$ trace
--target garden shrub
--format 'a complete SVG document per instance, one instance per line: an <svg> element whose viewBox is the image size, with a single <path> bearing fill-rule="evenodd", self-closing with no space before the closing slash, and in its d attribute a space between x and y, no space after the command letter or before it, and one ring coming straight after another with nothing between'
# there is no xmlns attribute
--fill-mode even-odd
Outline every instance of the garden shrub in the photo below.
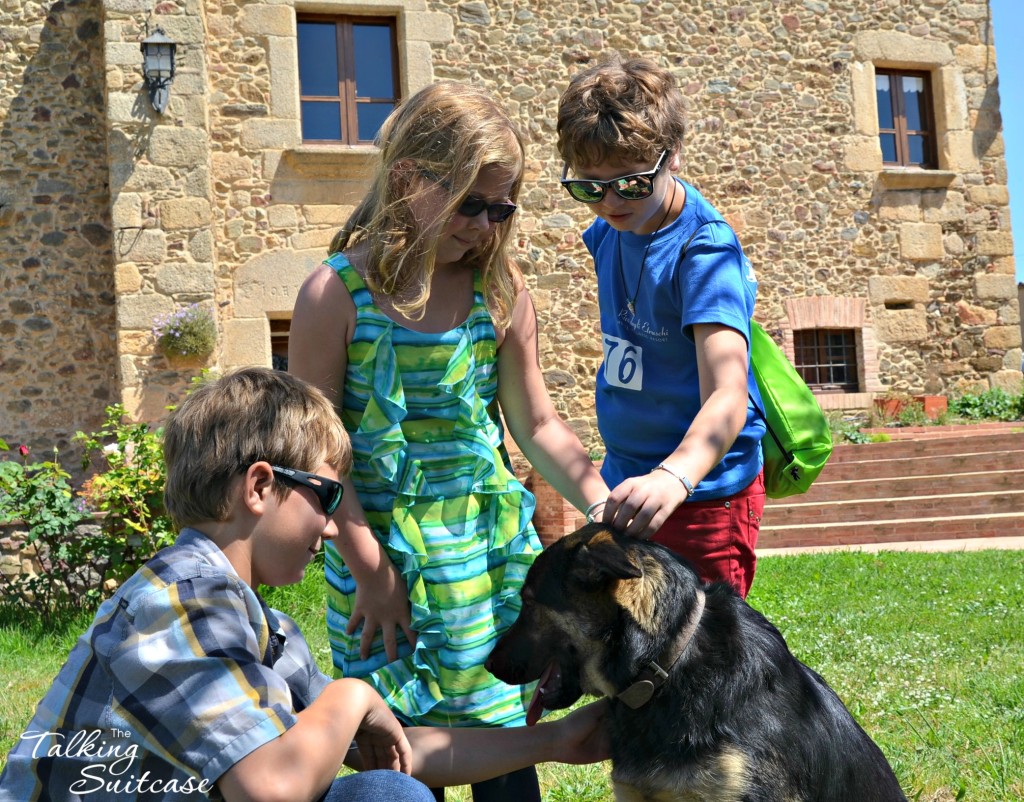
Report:
<svg viewBox="0 0 1024 802"><path fill-rule="evenodd" d="M93 434L77 433L75 439L84 445L83 468L96 471L76 495L55 451L52 460L31 463L27 446L18 447L21 460L0 459L0 524L17 524L15 531L24 533L27 555L34 558L35 572L0 576L0 603L33 610L45 617L95 606L101 598L134 572L159 549L174 542L174 529L162 503L166 473L159 430L153 430L148 424L128 422L123 405L107 406L104 426ZM8 453L10 448L0 440L0 451Z"/></svg>

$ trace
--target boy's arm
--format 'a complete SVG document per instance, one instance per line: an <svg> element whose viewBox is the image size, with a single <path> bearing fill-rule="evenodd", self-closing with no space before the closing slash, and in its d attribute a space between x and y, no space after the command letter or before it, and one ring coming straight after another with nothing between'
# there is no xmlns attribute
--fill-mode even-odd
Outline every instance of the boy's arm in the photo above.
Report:
<svg viewBox="0 0 1024 802"><path fill-rule="evenodd" d="M356 582L355 606L347 628L350 635L362 624L361 657L367 659L378 627L382 631L388 660L397 660L396 627L401 627L410 643L415 643L416 636L412 629L407 589L401 576L371 531L351 480L344 478L345 493L336 517L341 536L333 542ZM289 372L320 388L340 412L342 402L347 362L347 347L355 327L356 309L352 298L343 282L328 265L321 264L307 277L299 291L294 308L289 339Z"/></svg>
<svg viewBox="0 0 1024 802"><path fill-rule="evenodd" d="M218 779L217 784L226 802L311 802L322 795L337 775L354 738L363 750L372 750L378 767L410 773L412 756L405 732L376 691L362 680L342 679L332 682L310 706L298 714L296 723L279 737L260 746L231 767Z"/></svg>
<svg viewBox="0 0 1024 802"><path fill-rule="evenodd" d="M732 328L719 324L699 324L694 326L702 406L682 441L662 462L673 471L655 470L645 475L628 478L613 489L604 508L602 520L632 536L646 539L652 536L679 505L686 500L688 492L674 474L685 475L694 487L721 461L742 429L747 416L747 345L744 335Z"/></svg>
<svg viewBox="0 0 1024 802"><path fill-rule="evenodd" d="M590 505L607 497L608 488L576 435L557 413L547 391L539 363L537 319L532 300L527 290L521 289L517 298L511 322L498 351L498 397L502 412L510 433L524 455L557 492L582 511Z"/></svg>
<svg viewBox="0 0 1024 802"><path fill-rule="evenodd" d="M412 775L431 787L475 783L546 761L578 764L598 762L609 758L609 748L605 724L607 701L603 700L581 707L556 722L542 723L532 727L496 728L446 728L414 727L406 730L412 749Z"/></svg>

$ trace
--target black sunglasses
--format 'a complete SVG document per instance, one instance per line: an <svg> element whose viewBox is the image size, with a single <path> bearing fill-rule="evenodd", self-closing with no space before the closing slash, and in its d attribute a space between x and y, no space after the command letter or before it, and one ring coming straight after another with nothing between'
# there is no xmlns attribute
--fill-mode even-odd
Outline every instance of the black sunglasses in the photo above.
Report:
<svg viewBox="0 0 1024 802"><path fill-rule="evenodd" d="M517 206L509 202L488 203L485 199L470 195L465 198L456 210L457 214L466 217L475 217L486 210L488 221L498 223L503 222L507 219L517 210Z"/></svg>
<svg viewBox="0 0 1024 802"><path fill-rule="evenodd" d="M475 217L486 210L488 221L497 223L504 222L517 210L517 206L510 202L489 203L485 200L469 194L454 211L461 216L468 217ZM420 168L420 172L429 179L440 184L451 192L451 187L444 179L429 170Z"/></svg>
<svg viewBox="0 0 1024 802"><path fill-rule="evenodd" d="M573 199L583 203L593 204L601 201L609 188L624 200L638 200L648 198L653 193L654 180L664 164L668 150L661 153L654 168L647 171L623 176L608 180L586 179L567 179L568 163L564 164L561 179L561 183Z"/></svg>
<svg viewBox="0 0 1024 802"><path fill-rule="evenodd" d="M312 489L316 495L324 513L329 516L335 512L342 500L344 488L340 482L315 474L295 469L276 466L271 466L273 472L285 481Z"/></svg>

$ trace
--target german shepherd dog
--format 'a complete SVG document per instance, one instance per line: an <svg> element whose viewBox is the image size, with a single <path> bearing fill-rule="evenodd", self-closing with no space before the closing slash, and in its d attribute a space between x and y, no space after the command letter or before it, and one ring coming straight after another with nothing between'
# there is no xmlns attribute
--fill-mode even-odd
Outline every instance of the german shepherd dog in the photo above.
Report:
<svg viewBox="0 0 1024 802"><path fill-rule="evenodd" d="M660 545L625 537L600 524L590 524L549 546L530 568L522 590L522 611L516 623L497 643L485 666L498 678L513 685L540 680L527 714L527 724L535 723L543 711L571 707L583 694L610 697L608 722L615 798L621 802L905 802L906 798L886 758L823 679L793 656L779 631L724 583L703 584L691 564Z"/></svg>

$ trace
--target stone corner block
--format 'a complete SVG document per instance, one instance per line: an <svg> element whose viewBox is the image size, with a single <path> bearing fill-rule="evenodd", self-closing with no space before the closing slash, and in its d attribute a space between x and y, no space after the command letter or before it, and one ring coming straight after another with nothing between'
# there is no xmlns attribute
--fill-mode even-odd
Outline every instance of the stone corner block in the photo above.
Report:
<svg viewBox="0 0 1024 802"><path fill-rule="evenodd" d="M1011 299L1017 297L1017 285L1014 275L984 273L975 276L975 291L978 299L990 299L994 300Z"/></svg>
<svg viewBox="0 0 1024 802"><path fill-rule="evenodd" d="M244 7L239 24L239 30L244 33L256 35L279 36L295 36L295 20L293 8L285 5L264 5L252 4Z"/></svg>
<svg viewBox="0 0 1024 802"><path fill-rule="evenodd" d="M300 126L298 120L271 120L251 119L244 122L241 131L241 142L243 147L249 150L287 149L297 146L301 140Z"/></svg>
<svg viewBox="0 0 1024 802"><path fill-rule="evenodd" d="M903 258L915 261L928 261L941 260L944 256L942 229L941 225L932 223L916 223L909 222L901 224L899 231L900 251Z"/></svg>
<svg viewBox="0 0 1024 802"><path fill-rule="evenodd" d="M221 357L224 369L256 365L270 366L271 362L271 349L269 320L265 317L257 318L235 318L224 323L224 343Z"/></svg>
<svg viewBox="0 0 1024 802"><path fill-rule="evenodd" d="M926 304L929 299L929 283L927 279L922 277L902 276L874 276L869 278L868 285L868 294L869 300L872 304L881 306L887 304Z"/></svg>
<svg viewBox="0 0 1024 802"><path fill-rule="evenodd" d="M291 314L299 287L311 271L327 257L326 248L316 248L308 250L284 250L265 253L254 257L236 271L234 287L234 313L240 318L266 318L269 313L282 313Z"/></svg>

